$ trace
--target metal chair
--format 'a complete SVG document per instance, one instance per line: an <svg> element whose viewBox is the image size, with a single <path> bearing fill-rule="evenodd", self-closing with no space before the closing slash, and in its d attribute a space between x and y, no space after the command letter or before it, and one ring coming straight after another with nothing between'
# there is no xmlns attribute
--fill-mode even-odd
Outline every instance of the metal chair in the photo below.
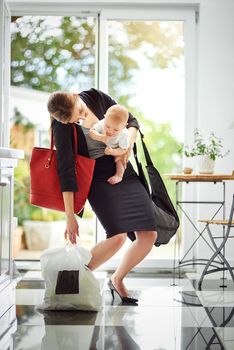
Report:
<svg viewBox="0 0 234 350"><path fill-rule="evenodd" d="M199 220L199 222L206 223L206 228L209 235L211 241L215 249L215 252L207 263L201 275L198 285L199 290L201 290L202 283L204 279L205 275L216 272L228 270L234 283L234 279L233 266L232 268L222 252L228 239L230 238L234 238L234 236L230 236L230 231L234 226L234 222L233 218L234 212L234 194L233 198L230 212L228 220ZM223 236L215 237L212 234L210 227L212 225L222 225L225 229ZM215 260L217 256L221 260L222 267L214 265L218 263ZM223 239L220 245L216 244L215 239ZM208 269L213 266L215 268Z"/></svg>

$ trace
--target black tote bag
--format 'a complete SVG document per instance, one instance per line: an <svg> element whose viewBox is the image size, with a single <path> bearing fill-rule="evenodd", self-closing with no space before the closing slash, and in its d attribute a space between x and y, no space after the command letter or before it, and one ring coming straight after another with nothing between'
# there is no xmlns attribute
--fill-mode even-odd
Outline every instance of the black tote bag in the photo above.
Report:
<svg viewBox="0 0 234 350"><path fill-rule="evenodd" d="M178 215L172 203L160 174L154 166L149 154L148 150L144 141L144 135L139 131L140 133L142 145L146 162L146 169L148 174L149 180L149 185L148 183L143 170L142 165L138 160L136 143L133 149L136 163L140 180L145 188L147 192L152 200L152 204L154 207L155 215L155 219L158 236L155 245L159 246L163 244L167 244L174 235L175 235L180 224ZM131 240L135 240L135 236L134 232L128 232L128 236Z"/></svg>

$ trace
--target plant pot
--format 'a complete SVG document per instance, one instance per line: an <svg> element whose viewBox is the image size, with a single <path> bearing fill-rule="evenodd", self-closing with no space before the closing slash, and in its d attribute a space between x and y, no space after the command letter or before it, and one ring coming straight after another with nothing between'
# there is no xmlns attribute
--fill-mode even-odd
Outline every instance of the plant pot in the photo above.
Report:
<svg viewBox="0 0 234 350"><path fill-rule="evenodd" d="M211 159L210 159L208 155L203 155L205 156L200 156L199 159L198 166L198 170L200 174L213 174L214 172L215 161Z"/></svg>
<svg viewBox="0 0 234 350"><path fill-rule="evenodd" d="M23 222L23 226L25 234L27 247L30 250L41 250L62 246L64 243L64 234L66 226L66 221L52 221L48 222L44 221L36 221L26 220Z"/></svg>
<svg viewBox="0 0 234 350"><path fill-rule="evenodd" d="M183 163L184 164L183 169L183 173L186 174L191 174L193 171L193 164L194 160L193 157L185 157Z"/></svg>
<svg viewBox="0 0 234 350"><path fill-rule="evenodd" d="M188 167L184 167L183 172L185 174L192 174L193 170L192 168Z"/></svg>

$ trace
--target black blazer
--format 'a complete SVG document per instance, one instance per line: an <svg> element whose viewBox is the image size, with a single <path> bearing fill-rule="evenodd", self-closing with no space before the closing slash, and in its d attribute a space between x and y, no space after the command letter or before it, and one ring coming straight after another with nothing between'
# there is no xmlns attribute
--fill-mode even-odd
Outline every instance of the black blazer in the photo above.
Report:
<svg viewBox="0 0 234 350"><path fill-rule="evenodd" d="M58 169L61 191L77 192L78 190L75 173L73 150L73 131L72 124L64 124L54 119L52 123L52 128L56 150ZM103 119L107 109L117 103L110 96L96 89L92 88L92 89L79 93L80 98L84 101L87 106L100 120ZM76 123L76 127L78 139L78 146L77 153L81 155L89 157L89 155L86 140L84 134L80 125ZM135 127L139 130L139 124L135 117L130 112L127 127Z"/></svg>

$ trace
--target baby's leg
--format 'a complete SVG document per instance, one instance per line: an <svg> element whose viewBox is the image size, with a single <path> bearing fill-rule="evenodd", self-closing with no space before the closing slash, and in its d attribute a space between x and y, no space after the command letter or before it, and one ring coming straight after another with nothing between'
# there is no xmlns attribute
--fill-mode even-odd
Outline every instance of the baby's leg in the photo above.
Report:
<svg viewBox="0 0 234 350"><path fill-rule="evenodd" d="M114 176L110 177L107 181L111 184L113 185L118 183L122 181L123 176L124 172L125 171L124 166L121 160L120 160L116 162L116 172Z"/></svg>

